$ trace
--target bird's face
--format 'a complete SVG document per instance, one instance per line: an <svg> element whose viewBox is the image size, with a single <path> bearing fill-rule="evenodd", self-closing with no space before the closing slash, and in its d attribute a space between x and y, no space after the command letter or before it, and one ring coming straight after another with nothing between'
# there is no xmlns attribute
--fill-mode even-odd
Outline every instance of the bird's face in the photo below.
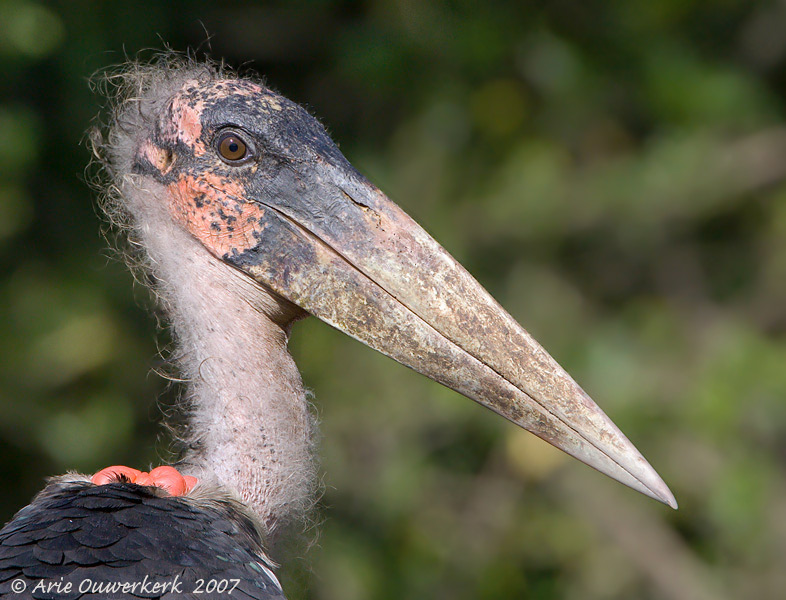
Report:
<svg viewBox="0 0 786 600"><path fill-rule="evenodd" d="M258 245L267 208L254 199L273 195L269 187L277 183L281 170L287 170L305 184L310 171L304 167L312 163L343 158L322 127L299 106L255 83L235 80L215 81L208 86L193 80L187 82L163 110L153 127L152 134L139 148L133 169L140 174L151 176L166 187L168 204L172 217L187 229L219 259L241 255Z"/></svg>
<svg viewBox="0 0 786 600"><path fill-rule="evenodd" d="M162 198L172 218L220 260L230 264L270 290L371 347L473 399L597 469L650 496L676 507L673 496L652 468L594 402L509 314L424 230L350 165L318 122L299 106L250 80L189 79L161 105L149 134L136 148L131 169L138 175L154 179L165 190Z"/></svg>

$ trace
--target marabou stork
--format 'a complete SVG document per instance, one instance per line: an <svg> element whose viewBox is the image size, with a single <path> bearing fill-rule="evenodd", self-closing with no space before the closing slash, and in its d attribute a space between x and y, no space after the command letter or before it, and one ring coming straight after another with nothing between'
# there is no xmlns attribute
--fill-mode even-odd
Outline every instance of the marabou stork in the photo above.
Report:
<svg viewBox="0 0 786 600"><path fill-rule="evenodd" d="M422 228L352 167L315 118L301 107L251 79L239 77L213 65L171 58L146 67L135 63L125 69L110 124L94 137L94 147L107 172L111 215L124 215L132 245L140 248L178 344L177 358L187 389L186 449L177 471L165 467L169 483L160 483L158 469L149 474L113 467L93 478L74 474L56 478L0 531L0 593L35 598L124 597L217 597L264 598L284 598L263 548L267 536L308 506L313 489L312 422L300 375L286 347L292 323L310 314L405 365L473 399L614 479L675 508L674 497L650 465L593 401L511 316Z"/></svg>

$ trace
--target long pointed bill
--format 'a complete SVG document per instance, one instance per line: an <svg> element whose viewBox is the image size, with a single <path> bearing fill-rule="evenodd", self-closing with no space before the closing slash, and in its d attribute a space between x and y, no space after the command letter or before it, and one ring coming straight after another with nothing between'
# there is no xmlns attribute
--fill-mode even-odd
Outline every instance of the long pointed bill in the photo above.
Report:
<svg viewBox="0 0 786 600"><path fill-rule="evenodd" d="M675 508L675 499L659 476L616 426L546 351L490 296L474 278L402 210L348 166L322 160L313 174L297 169L280 168L274 176L247 186L245 202L256 203L255 248L221 257L251 275L261 283L336 328L405 365L473 399L585 463L632 488Z"/></svg>
<svg viewBox="0 0 786 600"><path fill-rule="evenodd" d="M128 123L140 118L151 128L148 136L140 136L130 171L148 183L162 186L171 216L217 257L255 278L259 283L340 330L404 364L473 399L598 470L647 495L676 508L674 496L638 451L561 367L527 334L454 259L408 216L352 168L317 121L296 104L250 80L217 79L195 72L193 78L173 81L174 97L164 105L151 98L149 114L129 108ZM121 119L118 129L130 126Z"/></svg>

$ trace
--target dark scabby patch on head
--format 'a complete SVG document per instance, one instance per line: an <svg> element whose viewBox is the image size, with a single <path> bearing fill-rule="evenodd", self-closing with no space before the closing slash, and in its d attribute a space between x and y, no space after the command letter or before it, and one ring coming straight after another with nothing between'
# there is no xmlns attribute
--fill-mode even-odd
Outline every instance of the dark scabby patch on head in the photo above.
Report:
<svg viewBox="0 0 786 600"><path fill-rule="evenodd" d="M194 201L194 205L199 209L203 208L209 201L205 193L199 193L194 195L193 199Z"/></svg>
<svg viewBox="0 0 786 600"><path fill-rule="evenodd" d="M259 265L263 260L261 257L265 251L259 244L253 248L244 250L240 252L234 247L231 252L225 254L221 257L223 261L236 267L240 268ZM259 235L255 233L255 237L258 239Z"/></svg>
<svg viewBox="0 0 786 600"><path fill-rule="evenodd" d="M237 218L234 216L226 213L223 208L218 208L217 214L221 219L223 221L230 225L237 221Z"/></svg>
<svg viewBox="0 0 786 600"><path fill-rule="evenodd" d="M317 258L312 242L305 237L303 233L286 220L278 216L272 211L265 211L266 218L260 219L262 226L255 229L252 236L258 241L254 247L242 251L235 249L223 255L222 261L244 270L250 266L265 272L272 288L276 290L276 284L283 284L283 274L315 263Z"/></svg>

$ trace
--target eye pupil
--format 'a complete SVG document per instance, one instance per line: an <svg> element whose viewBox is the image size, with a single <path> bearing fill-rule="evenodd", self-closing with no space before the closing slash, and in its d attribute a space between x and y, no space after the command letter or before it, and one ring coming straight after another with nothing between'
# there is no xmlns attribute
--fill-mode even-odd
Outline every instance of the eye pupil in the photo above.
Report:
<svg viewBox="0 0 786 600"><path fill-rule="evenodd" d="M235 163L243 161L250 155L248 146L238 133L230 132L226 132L218 138L216 146L221 158L227 162L231 163Z"/></svg>

